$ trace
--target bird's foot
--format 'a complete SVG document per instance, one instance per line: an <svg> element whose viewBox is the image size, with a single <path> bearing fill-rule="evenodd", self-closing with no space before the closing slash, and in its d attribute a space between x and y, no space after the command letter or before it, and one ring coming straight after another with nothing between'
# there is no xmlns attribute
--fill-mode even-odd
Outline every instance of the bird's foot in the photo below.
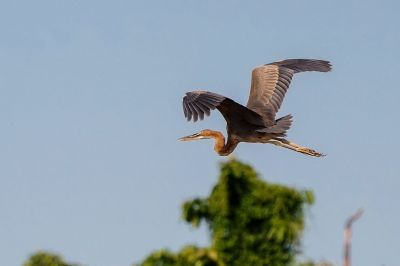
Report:
<svg viewBox="0 0 400 266"><path fill-rule="evenodd" d="M322 157L327 155L318 152L312 149L304 147L300 147L295 150L301 153L317 157Z"/></svg>

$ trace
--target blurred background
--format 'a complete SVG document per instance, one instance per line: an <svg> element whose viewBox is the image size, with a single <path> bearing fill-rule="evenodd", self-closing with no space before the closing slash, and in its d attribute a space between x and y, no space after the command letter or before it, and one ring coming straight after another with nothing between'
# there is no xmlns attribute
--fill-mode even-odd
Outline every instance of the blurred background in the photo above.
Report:
<svg viewBox="0 0 400 266"><path fill-rule="evenodd" d="M225 121L217 111L200 123L187 123L183 116L181 100L185 92L198 89L214 91L245 104L248 96L251 71L255 66L287 58L312 58L330 60L334 70L329 73L304 73L295 76L278 115L294 114L294 124L289 133L289 139L327 154L325 158L314 158L270 145L240 144L235 151L235 157L250 164L268 181L314 191L316 202L308 213L302 248L305 257L340 264L344 220L357 209L363 206L365 213L355 226L353 245L353 265L399 265L398 238L400 234L398 149L400 128L397 124L399 91L397 81L400 64L399 1L393 1L192 1L119 1L0 1L0 245L2 265L21 265L32 252L44 249L62 254L67 260L96 266L125 265L141 260L153 250L167 247L176 251L186 244L209 245L205 225L198 230L191 229L180 219L182 202L193 197L207 195L217 179L219 162L227 160L214 153L212 141L180 143L177 138L208 128L225 132Z"/></svg>

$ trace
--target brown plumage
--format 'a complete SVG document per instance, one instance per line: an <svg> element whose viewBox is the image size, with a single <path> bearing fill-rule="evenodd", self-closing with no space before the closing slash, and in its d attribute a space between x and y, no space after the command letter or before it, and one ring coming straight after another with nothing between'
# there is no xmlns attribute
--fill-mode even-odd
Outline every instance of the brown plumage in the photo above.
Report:
<svg viewBox="0 0 400 266"><path fill-rule="evenodd" d="M211 110L217 109L221 112L227 123L227 142L221 132L210 130L204 130L200 132L180 139L180 140L185 141L209 138L215 139L216 143L214 149L220 156L225 156L233 152L239 142L262 143L268 143L294 150L298 152L317 157L324 155L308 148L300 146L285 139L286 131L290 128L292 121L292 115L287 115L276 120L275 117L281 105L290 84L292 78L295 73L310 71L327 72L331 70L331 66L329 61L309 59L290 59L268 64L253 69L252 74L250 93L246 107L224 96L212 92L204 91L197 91L187 92L183 99L183 106L184 114L188 121L193 120L195 123L198 119L203 120L205 115L209 116Z"/></svg>

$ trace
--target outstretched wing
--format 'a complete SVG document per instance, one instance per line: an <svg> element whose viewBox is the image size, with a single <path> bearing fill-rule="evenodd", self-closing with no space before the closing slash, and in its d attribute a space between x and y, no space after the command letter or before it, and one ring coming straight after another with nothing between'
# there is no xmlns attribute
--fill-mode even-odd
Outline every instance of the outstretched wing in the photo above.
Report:
<svg viewBox="0 0 400 266"><path fill-rule="evenodd" d="M264 65L253 69L252 74L251 88L247 107L252 110L263 116L267 124L272 125L275 123L275 116L281 105L294 74L299 72L312 71L327 72L331 70L331 65L328 61L309 59L289 59Z"/></svg>
<svg viewBox="0 0 400 266"><path fill-rule="evenodd" d="M195 123L198 119L203 120L205 115L209 116L211 110L218 109L224 117L228 124L237 122L238 121L243 121L264 127L264 122L262 116L240 104L226 97L212 92L204 91L193 91L191 92L187 92L183 99L183 108L184 114L188 121L192 120L192 118Z"/></svg>
<svg viewBox="0 0 400 266"><path fill-rule="evenodd" d="M183 99L183 106L184 114L189 122L192 118L195 123L200 117L200 121L204 119L204 113L208 116L210 115L210 111L215 109L219 105L227 98L215 93L204 91L195 91L191 92L187 92Z"/></svg>

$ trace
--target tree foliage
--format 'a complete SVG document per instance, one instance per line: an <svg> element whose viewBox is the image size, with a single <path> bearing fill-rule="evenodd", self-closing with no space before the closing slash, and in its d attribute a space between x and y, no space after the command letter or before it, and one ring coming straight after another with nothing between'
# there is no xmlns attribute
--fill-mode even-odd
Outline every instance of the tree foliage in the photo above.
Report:
<svg viewBox="0 0 400 266"><path fill-rule="evenodd" d="M295 256L299 253L300 239L304 226L304 216L306 208L313 203L314 199L312 192L299 190L281 185L273 184L263 181L251 167L236 160L231 160L221 164L221 171L218 181L207 198L196 198L184 203L182 209L183 219L194 227L198 227L203 222L207 224L211 238L211 247L198 247L190 245L175 253L168 250L161 250L151 253L139 266L242 266L246 265L259 266L281 266L285 265L314 266L331 265L323 262L319 263L310 262L298 263ZM23 266L75 266L66 262L58 255L45 252L37 252L30 257Z"/></svg>
<svg viewBox="0 0 400 266"><path fill-rule="evenodd" d="M184 248L177 254L171 252L167 250L162 250L155 252L148 257L145 261L140 264L142 266L222 266L222 264L218 262L215 252L205 248L200 248L193 246L188 246Z"/></svg>
<svg viewBox="0 0 400 266"><path fill-rule="evenodd" d="M196 228L203 220L208 225L212 240L211 247L207 248L188 247L175 254L165 250L152 253L140 266L178 266L183 265L192 266L212 266L216 265L231 266L241 266L246 265L259 266L266 265L273 266L288 265L294 262L296 255L299 251L300 237L304 227L304 213L307 206L313 203L313 194L309 191L301 191L281 185L271 184L263 181L251 167L236 160L232 160L221 164L221 173L218 181L207 198L196 198L183 204L183 219Z"/></svg>
<svg viewBox="0 0 400 266"><path fill-rule="evenodd" d="M24 266L79 266L77 265L69 264L65 262L61 256L47 252L40 251L30 256L28 260L24 263Z"/></svg>

